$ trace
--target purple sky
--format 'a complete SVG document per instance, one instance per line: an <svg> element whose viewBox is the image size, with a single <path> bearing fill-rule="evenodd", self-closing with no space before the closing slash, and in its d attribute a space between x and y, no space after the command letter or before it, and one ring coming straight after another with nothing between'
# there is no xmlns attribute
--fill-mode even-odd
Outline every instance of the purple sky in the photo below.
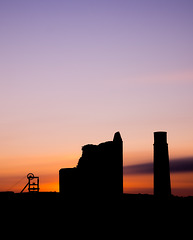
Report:
<svg viewBox="0 0 193 240"><path fill-rule="evenodd" d="M15 1L0 0L0 109L1 115L0 122L1 170L0 174L9 174L11 165L16 166L21 158L22 175L36 162L36 170L39 164L44 163L47 156L54 157L50 162L50 166L54 165L56 161L61 162L61 167L72 166L77 163L77 157L81 155L81 146L88 143L97 144L102 141L111 140L115 131L120 131L124 142L124 165L134 164L152 159L153 131L164 130L168 132L168 141L170 145L170 152L173 158L193 156L193 13L193 0L99 0L95 1L73 0L66 1L52 0Z"/></svg>

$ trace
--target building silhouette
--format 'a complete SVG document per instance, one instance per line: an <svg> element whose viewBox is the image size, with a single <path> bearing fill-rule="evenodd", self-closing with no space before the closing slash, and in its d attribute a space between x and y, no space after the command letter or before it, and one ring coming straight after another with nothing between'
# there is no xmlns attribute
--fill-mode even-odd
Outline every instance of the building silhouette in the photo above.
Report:
<svg viewBox="0 0 193 240"><path fill-rule="evenodd" d="M168 151L167 136L167 132L163 132L159 131L160 132L154 132L154 193L155 197L160 198L167 198L171 196L171 189L170 176L169 157Z"/></svg>
<svg viewBox="0 0 193 240"><path fill-rule="evenodd" d="M59 174L59 190L61 194L67 198L80 197L78 198L84 197L100 198L103 200L109 198L116 199L120 198L123 194L123 145L121 136L119 132L116 132L113 141L104 142L97 145L88 144L82 147L82 155L79 160L77 166L73 168L64 168L60 169Z"/></svg>

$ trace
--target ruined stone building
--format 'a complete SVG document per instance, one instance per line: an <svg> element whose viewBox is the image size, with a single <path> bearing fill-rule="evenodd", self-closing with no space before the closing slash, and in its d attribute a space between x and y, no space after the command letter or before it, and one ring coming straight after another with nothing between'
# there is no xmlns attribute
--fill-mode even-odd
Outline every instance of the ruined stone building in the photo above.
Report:
<svg viewBox="0 0 193 240"><path fill-rule="evenodd" d="M82 147L82 155L79 160L77 166L73 168L64 168L60 169L59 174L59 187L60 193L68 198L75 197L94 197L103 199L106 198L111 197L115 199L120 197L123 193L123 145L121 136L119 132L116 132L113 141L109 141L95 145L89 144Z"/></svg>

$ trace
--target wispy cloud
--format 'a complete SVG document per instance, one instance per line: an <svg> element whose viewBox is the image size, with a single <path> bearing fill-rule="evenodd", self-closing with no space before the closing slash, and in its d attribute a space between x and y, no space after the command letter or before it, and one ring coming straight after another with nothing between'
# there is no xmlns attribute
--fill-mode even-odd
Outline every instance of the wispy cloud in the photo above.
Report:
<svg viewBox="0 0 193 240"><path fill-rule="evenodd" d="M170 172L176 173L189 172L193 172L193 157L191 157L187 158L173 159L170 161ZM153 162L149 162L147 163L139 164L127 166L124 166L123 171L124 175L139 174L153 174Z"/></svg>

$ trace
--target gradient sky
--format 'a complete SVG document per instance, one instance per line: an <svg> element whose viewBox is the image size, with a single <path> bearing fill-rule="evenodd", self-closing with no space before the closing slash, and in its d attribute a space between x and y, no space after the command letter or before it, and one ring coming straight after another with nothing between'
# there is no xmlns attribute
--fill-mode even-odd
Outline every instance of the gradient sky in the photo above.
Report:
<svg viewBox="0 0 193 240"><path fill-rule="evenodd" d="M27 181L26 176L29 171L40 177L40 187L42 191L58 191L58 170L63 167L75 167L81 154L81 146L90 143L96 144L112 139L115 132L120 130L124 143L124 165L134 165L153 161L153 131L164 130L168 132L169 153L171 159L193 157L193 0L187 0L43 0L35 0L31 1L21 0L0 0L0 159L0 191L10 190L20 191ZM124 192L134 192L151 193L153 188L152 175L133 174L124 176ZM172 183L178 195L193 195L193 172L172 174Z"/></svg>

